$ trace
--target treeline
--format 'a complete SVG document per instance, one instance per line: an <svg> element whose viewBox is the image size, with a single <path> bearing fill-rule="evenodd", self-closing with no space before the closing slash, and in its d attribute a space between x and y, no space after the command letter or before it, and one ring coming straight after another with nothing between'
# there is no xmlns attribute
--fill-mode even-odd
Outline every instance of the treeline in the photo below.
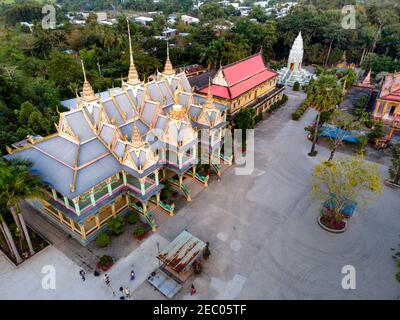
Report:
<svg viewBox="0 0 400 320"><path fill-rule="evenodd" d="M70 25L63 15L67 9L77 6L76 11L123 7L130 10L145 11L162 10L166 15L154 16L154 22L146 26L131 22L135 63L143 80L158 69L162 70L166 56L166 41L156 39L167 26L167 13L172 12L185 12L196 16L201 20L198 25L185 26L179 19L172 27L189 35L170 38L172 63L176 67L199 63L211 68L239 60L262 49L265 59L277 68L286 61L290 48L298 32L302 31L305 44L305 62L327 67L338 64L345 50L348 61L358 64L363 60L364 69L372 69L374 75L382 71L392 72L400 69L398 58L400 50L399 6L386 7L377 5L373 0L356 6L357 27L353 30L345 30L341 25L343 17L341 7L348 1L306 1L291 10L287 16L279 19L266 15L260 8L253 6L248 17L240 17L232 6L222 7L215 1L205 1L198 11L192 11L192 1L173 1L161 0L158 4L151 1L60 1L63 9L57 9L57 23L65 24L56 30L42 30L40 23L41 18L38 14L39 2L18 0L14 5L2 5L0 13L0 144L2 148L24 138L28 134L47 134L54 131L54 124L58 118L57 108L61 112L60 100L73 97L81 91L82 75L79 58L84 60L90 82L96 92L120 85L121 78L127 75L129 65L126 17L121 14L118 18L118 23L112 26L99 25L94 14L90 15L85 26ZM25 20L35 23L32 32L18 23ZM81 6L88 3L94 7L88 8ZM251 5L254 1L245 1L245 5ZM170 9L162 8L168 4Z"/></svg>

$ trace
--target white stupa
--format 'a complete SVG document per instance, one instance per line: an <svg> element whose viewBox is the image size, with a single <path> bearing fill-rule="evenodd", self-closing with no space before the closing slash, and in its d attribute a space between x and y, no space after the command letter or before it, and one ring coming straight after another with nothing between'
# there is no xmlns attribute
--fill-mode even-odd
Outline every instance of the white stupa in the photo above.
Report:
<svg viewBox="0 0 400 320"><path fill-rule="evenodd" d="M278 73L278 83L283 84L290 86L293 86L295 82L299 82L301 86L306 85L315 76L306 70L302 68L302 63L304 51L303 44L303 40L300 32L295 40L293 45L290 51L288 62L288 66L281 69Z"/></svg>

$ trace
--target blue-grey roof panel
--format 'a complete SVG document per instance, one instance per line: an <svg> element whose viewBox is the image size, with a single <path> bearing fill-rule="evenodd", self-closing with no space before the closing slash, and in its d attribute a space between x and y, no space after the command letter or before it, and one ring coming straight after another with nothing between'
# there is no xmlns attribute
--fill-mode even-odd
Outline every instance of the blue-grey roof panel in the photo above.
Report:
<svg viewBox="0 0 400 320"><path fill-rule="evenodd" d="M91 138L95 136L95 134L89 124L84 115L82 110L78 110L78 111L67 114L65 114L65 119L66 117L69 127L71 128L75 135L79 136L81 142Z"/></svg>
<svg viewBox="0 0 400 320"><path fill-rule="evenodd" d="M118 161L111 154L101 159L96 161L88 166L83 168L78 171L76 183L75 187L75 191L72 195L70 192L70 196L74 197L81 194L103 181L122 170L122 167Z"/></svg>
<svg viewBox="0 0 400 320"><path fill-rule="evenodd" d="M94 160L105 154L109 154L110 153L108 149L97 139L95 139L81 145L78 160L78 166L81 166L86 163Z"/></svg>
<svg viewBox="0 0 400 320"><path fill-rule="evenodd" d="M6 156L6 159L13 159L30 160L33 164L32 169L32 173L40 177L41 181L45 184L47 184L53 187L57 190L64 195L68 196L70 193L70 186L73 181L73 169L44 154L40 151L33 148L29 148Z"/></svg>
<svg viewBox="0 0 400 320"><path fill-rule="evenodd" d="M55 136L51 138L35 144L35 147L40 149L59 160L60 160L68 165L73 167L75 162L76 154L78 149L78 145L62 137L58 136Z"/></svg>
<svg viewBox="0 0 400 320"><path fill-rule="evenodd" d="M113 100L106 100L108 101L104 101L103 104L105 108L105 110L108 115L110 119L115 119L116 123L119 125L125 124L124 123L124 121L116 106L115 105Z"/></svg>

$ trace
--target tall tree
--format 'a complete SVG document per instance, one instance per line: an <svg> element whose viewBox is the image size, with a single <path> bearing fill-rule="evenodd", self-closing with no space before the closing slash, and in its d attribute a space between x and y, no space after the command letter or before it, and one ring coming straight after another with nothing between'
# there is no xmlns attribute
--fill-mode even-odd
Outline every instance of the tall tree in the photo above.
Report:
<svg viewBox="0 0 400 320"><path fill-rule="evenodd" d="M319 79L313 82L308 86L307 91L308 94L306 99L306 103L317 111L317 115L313 137L313 141L311 150L308 156L315 156L317 153L315 149L319 129L321 113L330 111L337 106L340 102L342 98L342 88L338 83L335 75L327 74L322 74Z"/></svg>
<svg viewBox="0 0 400 320"><path fill-rule="evenodd" d="M20 209L20 202L25 199L36 199L45 197L42 189L39 177L32 175L29 171L32 164L25 161L13 160L7 163L3 160L0 164L0 175L1 183L0 190L1 194L0 195L2 199L7 198L7 206L12 214L17 225L21 228L28 245L31 256L35 253L25 222Z"/></svg>
<svg viewBox="0 0 400 320"><path fill-rule="evenodd" d="M400 184L400 144L397 144L392 147L392 153L391 166L389 170L389 173L391 178L393 182L394 183L398 185Z"/></svg>

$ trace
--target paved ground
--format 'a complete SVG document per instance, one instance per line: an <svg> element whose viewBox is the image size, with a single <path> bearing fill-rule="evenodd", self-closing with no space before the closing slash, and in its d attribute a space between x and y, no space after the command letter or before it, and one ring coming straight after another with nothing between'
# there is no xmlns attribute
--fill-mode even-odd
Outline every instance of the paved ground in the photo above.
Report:
<svg viewBox="0 0 400 320"><path fill-rule="evenodd" d="M204 273L188 280L176 299L200 298L213 299L397 299L400 295L400 287L394 278L396 269L391 257L391 248L396 247L400 241L400 197L399 192L385 187L383 195L356 215L351 221L348 232L338 235L330 234L322 230L316 223L319 205L309 199L311 169L319 161L328 157L328 150L318 146L319 156L311 159L306 155L310 147L304 129L316 116L310 109L299 122L290 121L290 114L304 98L303 93L290 93L287 105L257 127L256 134L255 168L252 174L247 176L236 176L234 166L226 170L220 182L215 181L202 191L189 203L178 211L176 217L164 219L157 233L148 238L141 246L116 264L109 274L115 286L128 284L129 270L133 264L139 280L131 285L135 299L163 299L161 295L142 280L150 273L157 263L154 258L157 243L165 244L172 240L185 228L205 241L210 242L211 256L204 266ZM61 265L62 283L67 282L65 289L52 295L39 294L39 282L29 280L28 264L13 271L0 272L0 278L10 282L0 281L0 298L28 297L21 292L22 283L26 291L34 293L29 298L51 297L56 298L112 298L112 294L99 278L89 277L87 283L81 284L78 273L79 268L53 247L27 263L48 263L53 258ZM351 264L356 268L356 290L342 290L342 266ZM198 294L194 297L188 295L189 287L193 282L197 288ZM16 283L11 292L8 283ZM387 167L381 166L382 173L386 174ZM5 262L0 259L1 271Z"/></svg>

